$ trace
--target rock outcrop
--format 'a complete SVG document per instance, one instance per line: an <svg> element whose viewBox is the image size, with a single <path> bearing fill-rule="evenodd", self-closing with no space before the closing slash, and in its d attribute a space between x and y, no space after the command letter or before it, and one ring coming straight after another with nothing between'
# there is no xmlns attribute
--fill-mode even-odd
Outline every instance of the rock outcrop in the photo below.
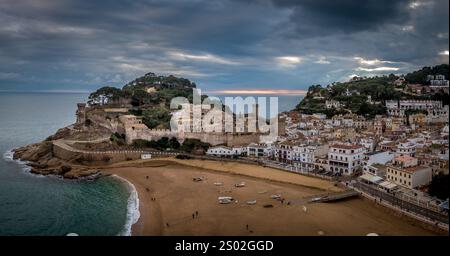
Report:
<svg viewBox="0 0 450 256"><path fill-rule="evenodd" d="M28 162L27 165L31 167L31 173L45 175L55 175L70 179L75 179L87 177L96 177L100 174L98 170L91 169L68 162L57 157L53 154L53 143L49 138L43 142L32 144L15 149L13 158ZM57 133L53 138L62 138L65 136L61 133Z"/></svg>

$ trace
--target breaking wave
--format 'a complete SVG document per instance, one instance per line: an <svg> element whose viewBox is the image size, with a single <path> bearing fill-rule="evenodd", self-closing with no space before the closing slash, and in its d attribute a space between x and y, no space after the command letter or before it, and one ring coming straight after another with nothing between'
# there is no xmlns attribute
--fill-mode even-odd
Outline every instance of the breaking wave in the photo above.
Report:
<svg viewBox="0 0 450 256"><path fill-rule="evenodd" d="M127 213L126 222L123 231L118 235L125 236L131 236L132 232L132 225L136 223L139 219L140 218L139 205L139 200L137 191L135 187L132 183L125 179L119 176L115 175L112 176L116 178L117 178L124 182L127 186L130 192L130 195L127 202Z"/></svg>
<svg viewBox="0 0 450 256"><path fill-rule="evenodd" d="M26 164L28 163L27 161L23 161L19 159L14 159L14 154L13 150L7 150L3 155L3 159L7 162L14 162L18 164L24 172L31 174L31 167ZM43 175L33 175L36 176L42 176L43 178Z"/></svg>

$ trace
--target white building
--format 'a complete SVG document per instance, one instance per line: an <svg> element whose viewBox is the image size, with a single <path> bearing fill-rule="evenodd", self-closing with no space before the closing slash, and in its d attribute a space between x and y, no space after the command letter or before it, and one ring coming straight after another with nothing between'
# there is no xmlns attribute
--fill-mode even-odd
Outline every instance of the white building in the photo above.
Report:
<svg viewBox="0 0 450 256"><path fill-rule="evenodd" d="M424 100L405 100L395 101L389 100L391 101L386 101L386 105L388 114L392 116L404 116L406 110L429 110L442 109L442 102L440 101Z"/></svg>
<svg viewBox="0 0 450 256"><path fill-rule="evenodd" d="M379 152L366 153L363 161L363 172L372 174L378 176L382 177L385 176L385 171L384 165L389 162L393 160L394 156L395 155L391 152L385 151L377 151Z"/></svg>
<svg viewBox="0 0 450 256"><path fill-rule="evenodd" d="M439 74L435 76L431 75L428 75L427 78L428 82L429 81L431 86L434 87L449 87L449 80L446 79L444 75L441 75Z"/></svg>
<svg viewBox="0 0 450 256"><path fill-rule="evenodd" d="M412 189L425 185L427 185L431 182L432 178L432 171L431 167L418 166L418 162L417 158L406 156L399 156L394 159L393 163L388 165L387 169L387 173L386 178L390 181L401 186Z"/></svg>
<svg viewBox="0 0 450 256"><path fill-rule="evenodd" d="M425 118L425 122L428 123L444 123L448 122L449 118L449 107L450 106L446 105L439 109L436 109L428 110L428 113Z"/></svg>
<svg viewBox="0 0 450 256"><path fill-rule="evenodd" d="M417 144L411 141L401 141L397 146L395 155L398 156L408 156L413 157L417 154L416 153Z"/></svg>
<svg viewBox="0 0 450 256"><path fill-rule="evenodd" d="M320 132L318 129L303 129L298 131L302 134L304 135L302 136L308 137L317 136L321 133Z"/></svg>
<svg viewBox="0 0 450 256"><path fill-rule="evenodd" d="M224 146L215 146L217 147L212 147L207 150L206 154L208 155L220 157L230 157L241 156L244 151L244 149L240 147L236 147L232 148Z"/></svg>
<svg viewBox="0 0 450 256"><path fill-rule="evenodd" d="M351 118L343 118L342 121L342 125L344 125L346 127L353 127L354 125L354 120Z"/></svg>
<svg viewBox="0 0 450 256"><path fill-rule="evenodd" d="M251 143L253 144L249 144L246 148L246 152L248 157L258 157L256 158L265 157L271 157L273 154L273 148L271 145L265 144L261 144Z"/></svg>
<svg viewBox="0 0 450 256"><path fill-rule="evenodd" d="M316 113L311 116L320 120L325 120L327 117L325 114L317 113Z"/></svg>
<svg viewBox="0 0 450 256"><path fill-rule="evenodd" d="M292 163L293 159L294 152L293 147L297 145L297 143L289 141L285 141L280 143L279 143L274 146L274 156L277 161L281 162Z"/></svg>
<svg viewBox="0 0 450 256"><path fill-rule="evenodd" d="M365 147L359 145L339 144L335 144L330 147L328 157L329 171L346 175L351 175L355 172L358 167L362 166L362 162L364 158Z"/></svg>
<svg viewBox="0 0 450 256"><path fill-rule="evenodd" d="M368 137L366 138L361 138L359 142L359 144L360 144L365 148L367 152L373 152L375 148L375 143L373 139Z"/></svg>
<svg viewBox="0 0 450 256"><path fill-rule="evenodd" d="M316 158L326 156L329 149L328 145L299 145L297 146L293 146L292 151L293 151L290 155L292 159L293 164L299 168L305 171L310 171L314 170Z"/></svg>
<svg viewBox="0 0 450 256"><path fill-rule="evenodd" d="M442 137L449 136L449 126L448 124L444 126L441 130L441 134L440 134Z"/></svg>
<svg viewBox="0 0 450 256"><path fill-rule="evenodd" d="M341 108L342 104L338 101L332 100L326 100L325 104L327 109L337 109Z"/></svg>
<svg viewBox="0 0 450 256"><path fill-rule="evenodd" d="M341 125L341 120L339 119L331 118L333 119L328 119L326 120L326 124L330 125L331 126L336 127Z"/></svg>

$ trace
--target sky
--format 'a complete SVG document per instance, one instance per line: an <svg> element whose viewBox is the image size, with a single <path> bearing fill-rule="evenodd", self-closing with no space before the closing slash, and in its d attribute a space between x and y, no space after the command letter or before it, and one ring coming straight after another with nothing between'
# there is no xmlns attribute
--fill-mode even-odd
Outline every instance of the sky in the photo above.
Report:
<svg viewBox="0 0 450 256"><path fill-rule="evenodd" d="M190 79L205 91L245 91L274 90L285 94L306 89L313 84L326 85L336 81L346 81L352 76L371 76L389 74L402 74L427 66L449 62L449 0L439 0L267 0L129 0L107 1L69 0L48 1L22 0L1 0L0 8L0 91L90 91L106 85L120 87L137 77L149 72L165 75L172 74Z"/></svg>

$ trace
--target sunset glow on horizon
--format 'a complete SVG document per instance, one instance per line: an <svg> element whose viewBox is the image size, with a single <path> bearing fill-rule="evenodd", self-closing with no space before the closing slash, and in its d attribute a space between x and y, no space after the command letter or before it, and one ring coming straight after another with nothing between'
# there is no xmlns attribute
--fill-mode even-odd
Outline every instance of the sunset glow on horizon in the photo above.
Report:
<svg viewBox="0 0 450 256"><path fill-rule="evenodd" d="M237 89L234 89L230 90L218 90L208 91L208 93L224 94L228 94L249 95L299 95L304 95L308 92L305 90L296 90L282 89L278 90L266 89L268 90L262 89L241 89L243 90Z"/></svg>

